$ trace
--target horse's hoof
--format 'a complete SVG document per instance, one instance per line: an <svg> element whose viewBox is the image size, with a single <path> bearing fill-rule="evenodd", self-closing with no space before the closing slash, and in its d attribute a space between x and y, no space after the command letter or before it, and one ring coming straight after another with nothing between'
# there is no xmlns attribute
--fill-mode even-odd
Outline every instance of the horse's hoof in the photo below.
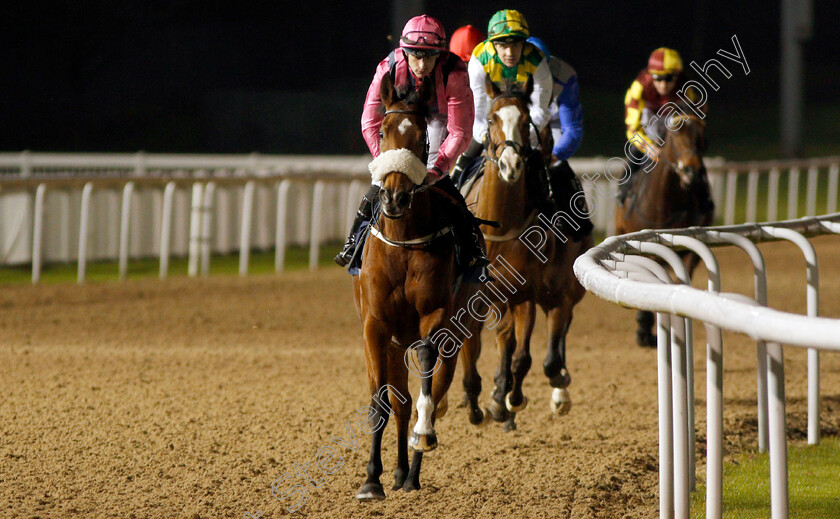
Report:
<svg viewBox="0 0 840 519"><path fill-rule="evenodd" d="M427 452L436 449L438 445L436 435L433 431L432 433L423 435L412 433L409 442L409 446L414 450L420 452Z"/></svg>
<svg viewBox="0 0 840 519"><path fill-rule="evenodd" d="M507 420L509 416L509 412L507 408L501 404L496 401L495 399L491 399L489 403L485 409L485 413L487 413L492 417L493 421L501 423Z"/></svg>
<svg viewBox="0 0 840 519"><path fill-rule="evenodd" d="M469 421L472 425L477 426L482 426L486 424L487 420L489 420L489 416L480 409L476 407L477 408L472 408L469 412Z"/></svg>
<svg viewBox="0 0 840 519"><path fill-rule="evenodd" d="M514 420L513 416L511 416L511 418L506 421L503 426L503 430L506 432L511 432L516 430L517 426Z"/></svg>
<svg viewBox="0 0 840 519"><path fill-rule="evenodd" d="M570 374L566 368L563 368L558 374L550 378L549 382L551 387L558 388L565 388L570 386L571 382L571 378Z"/></svg>
<svg viewBox="0 0 840 519"><path fill-rule="evenodd" d="M522 397L522 402L518 405L513 405L511 402L511 396L512 392L509 392L505 398L505 404L507 409L511 412L519 412L523 410L527 407L528 402L528 398L524 395Z"/></svg>
<svg viewBox="0 0 840 519"><path fill-rule="evenodd" d="M378 483L366 482L360 488L357 493L356 498L360 501L364 501L385 500L386 498L382 485Z"/></svg>
<svg viewBox="0 0 840 519"><path fill-rule="evenodd" d="M419 482L412 479L407 479L404 483L402 487L403 491L409 492L422 489Z"/></svg>
<svg viewBox="0 0 840 519"><path fill-rule="evenodd" d="M572 402L568 390L564 388L555 388L552 393L551 402L551 408L554 413L560 416L568 414L572 406Z"/></svg>
<svg viewBox="0 0 840 519"><path fill-rule="evenodd" d="M447 395L444 395L442 399L438 403L436 407L435 416L436 419L439 419L446 415L448 408L448 400Z"/></svg>
<svg viewBox="0 0 840 519"><path fill-rule="evenodd" d="M636 338L638 346L645 347L657 347L657 342L656 335L648 333L637 332Z"/></svg>

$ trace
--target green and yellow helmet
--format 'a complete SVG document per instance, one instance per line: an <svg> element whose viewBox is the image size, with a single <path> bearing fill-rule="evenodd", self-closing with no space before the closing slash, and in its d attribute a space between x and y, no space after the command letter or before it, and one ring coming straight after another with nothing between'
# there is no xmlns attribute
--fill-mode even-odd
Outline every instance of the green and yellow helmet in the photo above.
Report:
<svg viewBox="0 0 840 519"><path fill-rule="evenodd" d="M507 9L496 12L490 19L487 32L489 41L506 43L526 40L530 35L526 19L521 13L515 10Z"/></svg>

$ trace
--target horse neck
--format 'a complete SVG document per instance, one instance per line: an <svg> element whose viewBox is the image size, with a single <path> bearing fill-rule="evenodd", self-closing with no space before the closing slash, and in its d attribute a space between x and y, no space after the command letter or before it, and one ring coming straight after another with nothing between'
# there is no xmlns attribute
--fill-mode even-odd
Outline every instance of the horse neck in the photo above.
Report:
<svg viewBox="0 0 840 519"><path fill-rule="evenodd" d="M510 184L501 179L497 166L488 160L485 167L485 171L479 191L477 215L482 218L499 222L502 226L497 229L489 228L486 234L493 235L502 235L513 229L523 226L531 208L526 195L524 174L515 184Z"/></svg>
<svg viewBox="0 0 840 519"><path fill-rule="evenodd" d="M399 241L406 241L418 238L434 232L434 221L429 198L429 190L416 195L412 201L411 207L407 210L401 218L395 219L388 218L381 212L378 218L379 227L388 239Z"/></svg>
<svg viewBox="0 0 840 519"><path fill-rule="evenodd" d="M682 202L674 197L681 193L685 193L687 189L682 188L680 182L680 178L674 167L676 160L676 154L673 143L672 138L667 138L665 144L661 149L658 163L650 173L651 177L645 191L650 200L656 200L661 209L669 210L672 205L682 206Z"/></svg>

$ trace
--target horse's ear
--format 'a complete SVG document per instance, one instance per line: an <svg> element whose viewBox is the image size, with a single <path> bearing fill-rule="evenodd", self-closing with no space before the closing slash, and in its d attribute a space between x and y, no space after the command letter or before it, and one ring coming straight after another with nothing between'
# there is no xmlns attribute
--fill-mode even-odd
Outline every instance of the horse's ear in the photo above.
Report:
<svg viewBox="0 0 840 519"><path fill-rule="evenodd" d="M490 78L489 76L485 76L485 90L488 96L493 99L502 93L500 90Z"/></svg>
<svg viewBox="0 0 840 519"><path fill-rule="evenodd" d="M389 107L397 101L397 95L389 73L387 73L382 76L380 86L380 101L385 107Z"/></svg>
<svg viewBox="0 0 840 519"><path fill-rule="evenodd" d="M529 101L533 92L533 84L534 86L533 76L529 76L525 84L523 93Z"/></svg>
<svg viewBox="0 0 840 519"><path fill-rule="evenodd" d="M428 105L430 98L431 100L432 86L432 81L430 76L424 77L418 90L419 99L423 104Z"/></svg>

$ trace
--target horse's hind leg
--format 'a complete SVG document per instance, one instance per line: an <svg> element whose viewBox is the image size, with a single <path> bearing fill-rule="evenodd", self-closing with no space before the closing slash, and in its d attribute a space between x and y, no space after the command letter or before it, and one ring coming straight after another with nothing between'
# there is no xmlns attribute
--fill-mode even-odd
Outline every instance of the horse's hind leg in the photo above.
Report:
<svg viewBox="0 0 840 519"><path fill-rule="evenodd" d="M481 390L481 378L477 369L477 363L481 350L481 323L477 321L477 325L471 326L470 332L473 336L465 339L461 347L460 356L463 371L464 403L469 409L469 420L472 425L481 425L485 423L485 414L480 407L478 401Z"/></svg>
<svg viewBox="0 0 840 519"><path fill-rule="evenodd" d="M652 330L654 323L654 314L651 312L639 310L636 315L636 320L638 325L636 335L637 345L644 347L651 347L656 346L656 337Z"/></svg>
<svg viewBox="0 0 840 519"><path fill-rule="evenodd" d="M522 391L523 382L531 366L532 360L530 352L530 342L535 320L536 306L533 302L525 302L513 308L512 312L515 322L516 347L511 360L512 384L511 391L505 395L505 406L510 412L510 416L505 425L505 431L516 430L515 419L516 413L526 408L528 400Z"/></svg>
<svg viewBox="0 0 840 519"><path fill-rule="evenodd" d="M408 377L407 368L404 362L402 354L391 348L389 352L389 381L394 386L390 394L390 404L395 413L397 424L397 466L394 474L395 480L393 491L404 487L409 472L408 449L408 433L412 402L408 387Z"/></svg>

